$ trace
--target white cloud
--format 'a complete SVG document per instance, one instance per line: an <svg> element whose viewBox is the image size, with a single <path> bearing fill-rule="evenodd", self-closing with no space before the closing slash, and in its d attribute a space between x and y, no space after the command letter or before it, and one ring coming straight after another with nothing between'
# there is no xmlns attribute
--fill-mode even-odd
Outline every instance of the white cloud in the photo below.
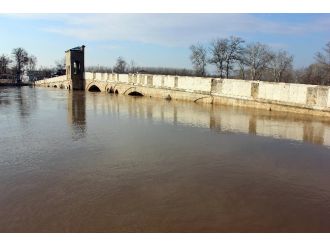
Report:
<svg viewBox="0 0 330 247"><path fill-rule="evenodd" d="M66 36L78 38L82 40L95 40L99 41L120 40L133 41L172 46L184 46L198 41L205 42L216 37L222 37L230 35L268 34L285 35L300 35L308 32L329 31L330 15L324 15L310 23L291 23L271 21L256 15L244 14L46 14L38 14L36 15L11 15L12 18L23 18L37 20L47 20L47 26L42 28L43 31L55 33Z"/></svg>

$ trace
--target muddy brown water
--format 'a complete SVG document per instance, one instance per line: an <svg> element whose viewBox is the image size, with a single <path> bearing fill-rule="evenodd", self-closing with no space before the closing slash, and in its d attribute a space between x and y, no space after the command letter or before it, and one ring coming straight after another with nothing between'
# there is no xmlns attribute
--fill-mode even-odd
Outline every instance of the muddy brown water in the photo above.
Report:
<svg viewBox="0 0 330 247"><path fill-rule="evenodd" d="M73 92L57 89L24 87L20 88L0 88L0 232L330 232L330 122L314 117L230 107L206 105L141 97L117 96L103 93Z"/></svg>

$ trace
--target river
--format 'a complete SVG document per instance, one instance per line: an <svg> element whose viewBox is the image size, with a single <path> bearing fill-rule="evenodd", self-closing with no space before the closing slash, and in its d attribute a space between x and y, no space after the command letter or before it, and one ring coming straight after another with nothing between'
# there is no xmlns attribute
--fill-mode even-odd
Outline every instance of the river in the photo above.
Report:
<svg viewBox="0 0 330 247"><path fill-rule="evenodd" d="M71 92L59 89L22 87L18 88L0 88L0 232L330 232L330 122L315 117L224 106L216 106L149 98L86 92Z"/></svg>

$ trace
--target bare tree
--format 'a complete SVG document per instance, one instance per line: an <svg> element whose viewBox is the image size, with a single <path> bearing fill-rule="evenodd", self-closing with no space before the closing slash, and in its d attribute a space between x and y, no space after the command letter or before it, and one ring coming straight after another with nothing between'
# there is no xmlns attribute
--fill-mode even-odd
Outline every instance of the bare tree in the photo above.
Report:
<svg viewBox="0 0 330 247"><path fill-rule="evenodd" d="M315 57L317 62L319 63L330 67L330 42L328 42L323 49L324 52L323 53L319 52L317 52Z"/></svg>
<svg viewBox="0 0 330 247"><path fill-rule="evenodd" d="M111 73L113 72L113 68L112 67L104 66L89 66L85 68L85 71L88 72L92 72L107 73Z"/></svg>
<svg viewBox="0 0 330 247"><path fill-rule="evenodd" d="M284 74L292 70L293 56L289 55L286 51L284 51L281 50L276 53L270 63L273 76L273 80L277 82L283 81L284 77Z"/></svg>
<svg viewBox="0 0 330 247"><path fill-rule="evenodd" d="M41 67L38 70L38 72L36 76L37 81L38 80L46 78L50 78L52 75L54 71L54 69L53 68Z"/></svg>
<svg viewBox="0 0 330 247"><path fill-rule="evenodd" d="M269 47L267 45L256 42L258 43L249 44L246 48L244 54L244 63L248 68L250 72L250 76L252 80L259 80L261 79L263 74L268 67L271 61L274 57L273 53L271 52Z"/></svg>
<svg viewBox="0 0 330 247"><path fill-rule="evenodd" d="M117 73L124 73L126 70L127 64L125 60L121 57L118 57L115 65L113 69L114 72Z"/></svg>
<svg viewBox="0 0 330 247"><path fill-rule="evenodd" d="M151 74L166 75L193 76L195 75L195 72L196 71L183 68L178 68L160 67L151 67L143 66L140 66L136 67L136 69L139 73Z"/></svg>
<svg viewBox="0 0 330 247"><path fill-rule="evenodd" d="M323 84L330 84L330 42L328 42L323 49L323 53L319 52L316 53L315 58L318 64L317 69L318 67L318 70L322 71L323 75L320 82L318 83Z"/></svg>
<svg viewBox="0 0 330 247"><path fill-rule="evenodd" d="M209 63L212 64L214 64L216 67L220 77L223 78L224 71L225 67L225 63L227 59L227 53L229 42L229 40L225 38L223 39L218 39L213 41L210 48L211 58L209 59Z"/></svg>
<svg viewBox="0 0 330 247"><path fill-rule="evenodd" d="M326 85L328 84L323 70L323 66L320 65L322 64L316 63L310 65L309 66L301 71L299 71L299 83L311 84L320 85Z"/></svg>
<svg viewBox="0 0 330 247"><path fill-rule="evenodd" d="M17 48L13 49L12 53L15 63L15 69L14 67L16 74L16 81L17 83L21 83L22 81L22 77L25 68L28 63L29 59L28 54L25 49L21 48Z"/></svg>
<svg viewBox="0 0 330 247"><path fill-rule="evenodd" d="M2 74L6 74L8 69L9 64L12 62L10 58L3 54L3 55L0 56L0 75Z"/></svg>
<svg viewBox="0 0 330 247"><path fill-rule="evenodd" d="M34 55L30 55L28 58L27 70L30 71L34 71L36 67L37 63L37 59Z"/></svg>
<svg viewBox="0 0 330 247"><path fill-rule="evenodd" d="M137 71L137 65L135 61L133 60L130 61L129 69L130 73L136 73Z"/></svg>
<svg viewBox="0 0 330 247"><path fill-rule="evenodd" d="M200 44L198 44L190 46L191 54L190 59L193 65L195 71L198 76L205 76L206 74L206 68L205 70L207 63L207 51L205 47Z"/></svg>
<svg viewBox="0 0 330 247"><path fill-rule="evenodd" d="M243 59L244 56L243 55L239 58L238 63L238 78L245 80L246 78L246 66Z"/></svg>
<svg viewBox="0 0 330 247"><path fill-rule="evenodd" d="M55 61L56 70L65 70L66 65L66 61L64 56L63 58Z"/></svg>
<svg viewBox="0 0 330 247"><path fill-rule="evenodd" d="M29 78L29 81L33 81L37 80L37 76L38 72L36 71L37 59L34 55L30 55L28 58L27 70L27 74Z"/></svg>
<svg viewBox="0 0 330 247"><path fill-rule="evenodd" d="M234 69L233 68L233 64L241 59L244 49L242 45L245 41L241 38L239 37L231 36L229 40L228 41L227 50L225 51L226 55L225 54L226 73L226 78L229 78L230 70Z"/></svg>

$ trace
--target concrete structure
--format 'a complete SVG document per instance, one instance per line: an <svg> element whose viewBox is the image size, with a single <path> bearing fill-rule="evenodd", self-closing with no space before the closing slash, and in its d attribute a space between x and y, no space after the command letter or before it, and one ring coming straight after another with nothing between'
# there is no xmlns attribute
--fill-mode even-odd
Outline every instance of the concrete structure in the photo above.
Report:
<svg viewBox="0 0 330 247"><path fill-rule="evenodd" d="M217 104L240 106L290 112L312 114L321 116L330 117L330 97L329 86L325 86L256 81L250 81L231 79L210 78L196 77L141 74L92 73L85 73L83 68L84 62L84 46L66 51L67 75L39 81L35 83L38 86L54 87L72 89L84 89L88 91L96 91L129 95L141 95L153 97Z"/></svg>
<svg viewBox="0 0 330 247"><path fill-rule="evenodd" d="M82 47L77 47L70 49L65 52L66 68L66 73L67 87L68 89L79 90L84 90L85 86L84 73L84 50L85 46L80 46Z"/></svg>

